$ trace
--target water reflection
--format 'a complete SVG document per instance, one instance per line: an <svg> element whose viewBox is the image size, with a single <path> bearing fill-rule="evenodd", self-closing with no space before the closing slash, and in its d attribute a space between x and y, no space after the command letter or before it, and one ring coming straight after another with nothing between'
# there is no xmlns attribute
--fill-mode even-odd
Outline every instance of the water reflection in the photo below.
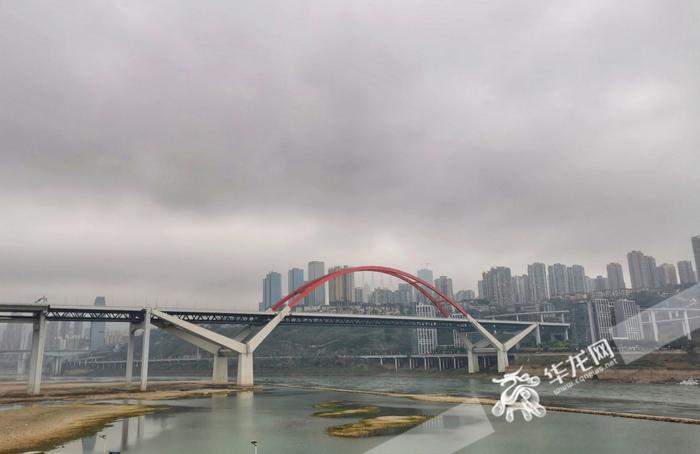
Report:
<svg viewBox="0 0 700 454"><path fill-rule="evenodd" d="M130 423L130 419L123 419L121 422L122 429L121 440L121 451L125 453L128 449L129 427Z"/></svg>
<svg viewBox="0 0 700 454"><path fill-rule="evenodd" d="M273 389L259 393L247 392L229 396L156 402L155 405L171 405L173 409L165 412L120 420L95 435L71 442L52 452L66 454L99 454L103 448L99 436L106 435L106 450L134 454L168 453L173 454L196 453L251 452L250 440L260 440L260 453L283 453L288 454L316 452L347 454L373 452L416 452L418 441L432 445L455 441L454 450L469 437L475 441L468 449L469 454L486 453L512 453L515 445L522 451L550 454L566 451L569 442L581 447L570 452L598 452L643 453L660 452L661 447L674 445L674 453L696 453L700 441L700 433L695 426L551 412L540 421L528 423L519 420L511 424L492 418L486 419L480 406L458 406L444 403L417 401L373 395L286 389ZM411 436L345 439L329 436L325 430L330 426L355 422L357 418L328 419L313 416L314 404L331 400L355 401L358 405L376 405L396 409L398 415L413 411L421 414L438 416L414 430ZM402 451L393 450L400 444Z"/></svg>
<svg viewBox="0 0 700 454"><path fill-rule="evenodd" d="M96 435L94 436L86 437L81 440L82 448L82 452L85 453L93 453L96 443Z"/></svg>
<svg viewBox="0 0 700 454"><path fill-rule="evenodd" d="M105 442L107 451L117 451L123 453L132 451L139 452L138 448L144 441L156 438L171 428L170 421L176 417L172 412L167 412L122 419L105 428L97 434L84 437L77 441L64 445L54 452L67 453L96 454L103 452L102 443L98 443L102 435L106 436Z"/></svg>

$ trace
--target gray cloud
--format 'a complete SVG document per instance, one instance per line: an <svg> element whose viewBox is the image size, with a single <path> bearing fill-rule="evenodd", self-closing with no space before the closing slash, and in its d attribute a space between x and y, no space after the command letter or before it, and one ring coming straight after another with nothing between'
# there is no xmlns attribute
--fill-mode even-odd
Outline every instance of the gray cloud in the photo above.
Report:
<svg viewBox="0 0 700 454"><path fill-rule="evenodd" d="M695 127L700 114L699 7L693 3L639 2L624 5L607 2L377 2L150 2L107 2L54 5L28 1L0 3L0 204L0 288L3 298L27 299L42 293L61 301L105 292L124 304L160 297L179 304L230 304L253 308L262 274L320 258L330 264L388 264L414 271L424 261L454 278L459 288L474 288L481 270L502 263L521 273L534 260L583 263L591 276L601 272L608 261L624 261L625 252L639 247L664 262L690 258L689 236L700 233L698 177L700 135Z"/></svg>

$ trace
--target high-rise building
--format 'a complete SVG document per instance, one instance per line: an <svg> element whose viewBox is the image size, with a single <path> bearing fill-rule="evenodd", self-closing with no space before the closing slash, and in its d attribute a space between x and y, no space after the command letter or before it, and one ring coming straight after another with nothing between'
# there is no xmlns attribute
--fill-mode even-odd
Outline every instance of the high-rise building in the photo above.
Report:
<svg viewBox="0 0 700 454"><path fill-rule="evenodd" d="M96 350L102 348L105 344L105 334L106 322L91 322L90 329L90 350ZM106 300L104 296L97 296L94 301L94 305L97 307L106 307Z"/></svg>
<svg viewBox="0 0 700 454"><path fill-rule="evenodd" d="M639 313L639 307L637 303L631 300L623 299L612 301L607 299L599 298L587 302L590 314L591 332L593 341L597 341L603 339L612 340L616 339L639 340L643 339L643 333Z"/></svg>
<svg viewBox="0 0 700 454"><path fill-rule="evenodd" d="M420 279L430 284L434 284L433 272L432 270L425 268L417 270L416 276ZM422 293L417 295L417 301L423 304L429 303L427 299Z"/></svg>
<svg viewBox="0 0 700 454"><path fill-rule="evenodd" d="M433 275L433 271L429 269L425 268L417 271L417 277L429 283L430 283L434 282Z"/></svg>
<svg viewBox="0 0 700 454"><path fill-rule="evenodd" d="M288 293L292 292L304 284L304 270L300 268L292 268L288 270Z"/></svg>
<svg viewBox="0 0 700 454"><path fill-rule="evenodd" d="M608 264L606 268L607 272L607 288L614 290L620 290L626 288L624 278L622 265L615 262L613 262Z"/></svg>
<svg viewBox="0 0 700 454"><path fill-rule="evenodd" d="M370 284L365 283L362 288L363 288L363 294L362 292L363 298L362 302L365 303L369 302L369 296L371 293L371 289L369 285Z"/></svg>
<svg viewBox="0 0 700 454"><path fill-rule="evenodd" d="M639 306L636 302L626 299L619 299L612 302L615 314L616 324L614 332L616 338L620 339L639 340L643 339L643 334Z"/></svg>
<svg viewBox="0 0 700 454"><path fill-rule="evenodd" d="M380 287L374 289L371 293L369 297L369 303L377 305L381 305L394 304L398 303L396 296L394 292L387 288Z"/></svg>
<svg viewBox="0 0 700 454"><path fill-rule="evenodd" d="M700 278L700 235L691 238L691 242L694 256L695 260L695 268L699 275L698 278Z"/></svg>
<svg viewBox="0 0 700 454"><path fill-rule="evenodd" d="M613 340L613 328L616 323L613 312L611 309L611 301L603 298L597 298L587 302L591 316L590 318L592 339L594 342L603 339Z"/></svg>
<svg viewBox="0 0 700 454"><path fill-rule="evenodd" d="M410 284L406 283L399 283L397 292L398 296L399 304L407 304L415 302L414 292L414 288Z"/></svg>
<svg viewBox="0 0 700 454"><path fill-rule="evenodd" d="M523 275L519 276L513 276L511 279L512 283L512 287L513 299L514 304L519 305L527 304L529 300L528 289L529 291L529 282L528 275Z"/></svg>
<svg viewBox="0 0 700 454"><path fill-rule="evenodd" d="M435 279L434 283L435 287L452 300L454 296L453 291L452 279L446 276L441 276L437 279Z"/></svg>
<svg viewBox="0 0 700 454"><path fill-rule="evenodd" d="M354 302L362 304L365 300L364 293L364 289L361 287L355 287L354 292Z"/></svg>
<svg viewBox="0 0 700 454"><path fill-rule="evenodd" d="M0 341L0 351L15 350L23 350L28 348L30 343L22 341L27 337L27 332L31 338L31 327L29 324L17 323L8 323ZM22 314L14 314L18 316Z"/></svg>
<svg viewBox="0 0 700 454"><path fill-rule="evenodd" d="M466 338L468 332L457 329L453 329L453 346L457 348L463 348L467 347ZM457 319L463 319L466 317L460 313L450 314L450 318Z"/></svg>
<svg viewBox="0 0 700 454"><path fill-rule="evenodd" d="M641 251L630 251L627 255L629 269L630 273L631 283L633 289L647 289L658 288L660 287L659 276L657 270L656 261L654 257L644 255Z"/></svg>
<svg viewBox="0 0 700 454"><path fill-rule="evenodd" d="M282 284L281 274L273 271L269 271L263 281L263 300L260 304L259 311L265 311L268 309L282 298L281 292Z"/></svg>
<svg viewBox="0 0 700 454"><path fill-rule="evenodd" d="M326 284L324 283L309 294L306 299L305 304L311 306L322 306L326 304ZM308 264L308 280L311 281L321 277L325 275L325 263L320 261L310 261Z"/></svg>
<svg viewBox="0 0 700 454"><path fill-rule="evenodd" d="M659 287L675 286L678 285L678 278L675 265L667 263L662 263L664 264L659 265L657 269Z"/></svg>
<svg viewBox="0 0 700 454"><path fill-rule="evenodd" d="M696 283L697 279L694 271L692 265L692 261L679 261L677 265L678 265L678 272L681 285Z"/></svg>
<svg viewBox="0 0 700 454"><path fill-rule="evenodd" d="M511 271L508 267L499 266L491 268L490 270L482 273L484 296L489 301L498 305L503 309L508 310L514 310L514 306L512 286Z"/></svg>
<svg viewBox="0 0 700 454"><path fill-rule="evenodd" d="M475 292L472 290L461 290L456 293L455 298L456 301L460 301L471 300L475 299Z"/></svg>
<svg viewBox="0 0 700 454"><path fill-rule="evenodd" d="M643 275L644 277L648 276L649 282L649 288L661 288L662 286L660 281L655 258L650 256L645 256L645 268L643 268Z"/></svg>
<svg viewBox="0 0 700 454"><path fill-rule="evenodd" d="M644 264L644 254L640 251L632 251L627 254L628 265L630 276L632 289L636 289L643 288L644 286L642 271Z"/></svg>
<svg viewBox="0 0 700 454"><path fill-rule="evenodd" d="M549 294L547 286L547 280L546 267L544 263L537 262L532 264L528 265L529 291L530 290L529 301L534 302L540 302L549 298Z"/></svg>
<svg viewBox="0 0 700 454"><path fill-rule="evenodd" d="M548 267L549 292L551 297L563 296L568 292L570 287L569 282L569 277L566 265L559 263L557 263Z"/></svg>
<svg viewBox="0 0 700 454"><path fill-rule="evenodd" d="M594 341L593 335L595 331L595 326L593 321L593 310L591 301L585 302L576 302L572 303L571 308L572 319L571 320L571 332L572 340L577 347L580 348L592 344Z"/></svg>
<svg viewBox="0 0 700 454"><path fill-rule="evenodd" d="M347 303L352 302L354 295L354 276L351 272L332 279L328 282L329 290L329 303ZM338 266L329 268L328 272L331 273L349 268L346 264L345 266Z"/></svg>
<svg viewBox="0 0 700 454"><path fill-rule="evenodd" d="M598 275L595 279L593 283L593 287L592 290L597 291L602 291L607 289L611 287L609 287L608 279L602 276L603 275Z"/></svg>
<svg viewBox="0 0 700 454"><path fill-rule="evenodd" d="M487 297L485 296L484 281L482 280L478 280L477 285L478 296L480 299L484 299Z"/></svg>
<svg viewBox="0 0 700 454"><path fill-rule="evenodd" d="M437 346L438 341L437 334L437 329L433 328L416 328L416 353L421 354L429 354L433 352ZM416 317L435 318L436 316L436 309L434 305L430 304L418 304L416 307Z"/></svg>
<svg viewBox="0 0 700 454"><path fill-rule="evenodd" d="M567 267L568 289L568 293L573 293L573 294L586 292L585 275L585 270L583 266L579 265L572 265L571 267Z"/></svg>

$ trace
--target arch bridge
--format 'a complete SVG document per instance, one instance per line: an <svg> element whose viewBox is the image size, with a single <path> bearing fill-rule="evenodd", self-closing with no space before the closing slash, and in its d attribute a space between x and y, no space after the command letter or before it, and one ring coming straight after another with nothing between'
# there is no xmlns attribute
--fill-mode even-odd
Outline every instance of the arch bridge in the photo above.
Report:
<svg viewBox="0 0 700 454"><path fill-rule="evenodd" d="M216 383L228 383L228 358L237 355L237 385L252 386L254 382L253 371L253 353L278 325L354 326L436 328L451 328L465 332L469 373L478 372L477 355L496 355L498 372L504 372L508 366L508 351L532 333L540 344L542 328L568 336L568 323L514 321L510 320L476 320L462 307L430 283L398 269L378 266L363 266L338 270L308 282L287 295L265 312L217 311L152 308L119 308L87 306L23 305L0 305L0 322L21 323L33 323L33 332L31 345L28 392L35 394L40 393L41 375L47 321L100 321L129 323L126 369L126 381L131 384L133 373L135 335L143 333L140 389L147 389L150 329L153 325L213 355L212 381ZM329 281L350 273L363 271L387 274L411 285L433 305L441 316L433 318L396 316L363 315L291 312L309 294ZM246 325L233 337L228 337L201 326L207 324L227 324Z"/></svg>

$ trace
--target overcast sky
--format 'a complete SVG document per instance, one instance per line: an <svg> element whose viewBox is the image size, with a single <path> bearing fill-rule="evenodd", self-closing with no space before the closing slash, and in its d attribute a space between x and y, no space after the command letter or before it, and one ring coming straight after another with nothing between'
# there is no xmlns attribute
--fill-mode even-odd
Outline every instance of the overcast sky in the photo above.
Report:
<svg viewBox="0 0 700 454"><path fill-rule="evenodd" d="M3 0L0 9L0 301L31 301L44 294L54 303L88 303L97 295L107 295L109 305L146 303L254 309L261 297L261 278L270 269L282 272L315 259L331 264L386 265L414 272L428 261L436 273L453 277L455 289L475 289L482 270L498 265L510 266L518 275L533 261L581 263L593 278L612 260L626 264L625 253L636 248L656 257L658 263L692 258L690 236L700 234L700 9L695 1L580 2L416 1L154 1L46 2Z"/></svg>

